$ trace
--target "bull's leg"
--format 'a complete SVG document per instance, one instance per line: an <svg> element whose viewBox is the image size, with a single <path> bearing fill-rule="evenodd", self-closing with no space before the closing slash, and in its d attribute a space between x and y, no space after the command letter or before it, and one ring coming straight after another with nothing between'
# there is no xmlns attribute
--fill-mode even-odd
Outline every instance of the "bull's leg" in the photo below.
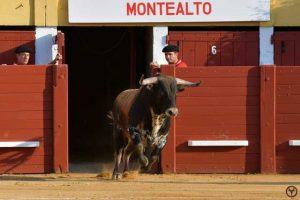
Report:
<svg viewBox="0 0 300 200"><path fill-rule="evenodd" d="M159 161L160 156L161 152L167 141L167 136L161 138L158 144L159 145L155 147L151 154L149 164L141 169L143 170L141 171L148 172L151 170L152 166L155 162Z"/></svg>
<svg viewBox="0 0 300 200"><path fill-rule="evenodd" d="M152 166L155 162L159 161L159 157L162 149L158 148L155 148L151 154L149 162L149 164L141 168L142 172L149 172L151 170Z"/></svg>
<svg viewBox="0 0 300 200"><path fill-rule="evenodd" d="M129 144L125 147L123 156L124 162L124 169L123 174L124 174L129 171L129 164L130 158L133 152L135 147L132 143L127 143Z"/></svg>
<svg viewBox="0 0 300 200"><path fill-rule="evenodd" d="M123 136L122 138L121 130L116 130L115 135L115 164L112 176L112 179L119 179L121 178L120 167L120 166L122 159L124 148L124 144L125 142Z"/></svg>
<svg viewBox="0 0 300 200"><path fill-rule="evenodd" d="M138 130L139 129L133 128L135 127L130 127L129 130L130 135L134 145L135 145L135 150L136 150L139 157L139 159L140 163L144 166L147 166L149 162L147 157L144 154L144 147L142 143L141 135Z"/></svg>

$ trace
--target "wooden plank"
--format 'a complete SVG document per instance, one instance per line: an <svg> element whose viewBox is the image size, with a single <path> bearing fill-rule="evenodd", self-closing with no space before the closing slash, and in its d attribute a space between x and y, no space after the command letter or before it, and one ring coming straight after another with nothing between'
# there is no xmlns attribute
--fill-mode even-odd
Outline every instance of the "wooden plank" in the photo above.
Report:
<svg viewBox="0 0 300 200"><path fill-rule="evenodd" d="M8 75L41 75L52 76L52 71L51 66L47 65L26 65L26 67L25 67L22 65L2 65L0 68L0 77L2 77Z"/></svg>
<svg viewBox="0 0 300 200"><path fill-rule="evenodd" d="M179 57L186 62L188 66L194 66L195 64L195 42L193 41L189 42L185 41L182 44L182 57Z"/></svg>
<svg viewBox="0 0 300 200"><path fill-rule="evenodd" d="M68 163L69 165L68 152L68 72L67 65L54 65L53 68L54 83L53 96L53 131L54 159L53 168L56 173L68 172L69 168Z"/></svg>
<svg viewBox="0 0 300 200"><path fill-rule="evenodd" d="M182 118L191 117L197 118L197 116L201 116L218 115L245 115L249 116L254 115L259 116L260 112L259 107L257 106L225 106L227 107L221 106L192 106L194 107L186 106L180 106L179 109L179 114L176 119Z"/></svg>
<svg viewBox="0 0 300 200"><path fill-rule="evenodd" d="M197 119L193 118L179 118L177 119L178 127L182 125L185 126L201 126L201 124L207 124L212 125L225 124L230 125L228 124L237 125L241 125L245 124L258 125L260 124L260 120L257 116L253 115L249 116L241 115L232 116L234 115L229 116L227 115L222 115L218 116L198 116Z"/></svg>
<svg viewBox="0 0 300 200"><path fill-rule="evenodd" d="M176 74L178 77L189 78L197 78L197 79L206 77L209 78L238 78L238 77L247 79L249 77L260 77L260 69L259 67L251 66L237 66L231 67L225 66L221 66L213 67L215 66L205 67L194 67L190 66L187 68L176 68Z"/></svg>
<svg viewBox="0 0 300 200"><path fill-rule="evenodd" d="M247 65L246 62L246 54L245 52L247 51L245 42L243 42L235 41L233 44L233 50L234 48L233 57L233 65L239 66L246 65Z"/></svg>
<svg viewBox="0 0 300 200"><path fill-rule="evenodd" d="M0 114L0 121L3 120L24 120L22 119L28 120L32 120L30 119L37 120L42 119L49 120L53 119L53 115L52 111L13 111L15 112L9 111L1 111Z"/></svg>
<svg viewBox="0 0 300 200"><path fill-rule="evenodd" d="M260 85L259 80L260 82L260 78L258 77L250 77L246 78L242 77L241 78L237 77L231 78L233 77L227 77L221 78L209 77L211 78L203 77L205 78L200 78L197 80L193 80L193 81L198 81L200 79L202 82L202 86L208 87L206 86L213 87L259 87ZM180 78L183 78L189 81L192 81L192 80L188 79L181 76L177 76Z"/></svg>
<svg viewBox="0 0 300 200"><path fill-rule="evenodd" d="M300 95L276 95L276 101L277 105L280 104L300 104Z"/></svg>
<svg viewBox="0 0 300 200"><path fill-rule="evenodd" d="M289 134L298 133L298 130L300 130L300 124L298 123L294 124L290 123L288 124L276 124L277 135L278 134Z"/></svg>
<svg viewBox="0 0 300 200"><path fill-rule="evenodd" d="M281 124L291 124L300 123L300 113L295 113L291 114L278 114L276 117L276 123Z"/></svg>
<svg viewBox="0 0 300 200"><path fill-rule="evenodd" d="M276 173L276 150L275 146L276 142L276 110L275 112L276 102L275 98L276 96L276 68L273 66L262 66L261 75L261 104L260 102L261 114L260 118L261 132L260 140L261 142L261 173Z"/></svg>
<svg viewBox="0 0 300 200"><path fill-rule="evenodd" d="M33 155L33 156L26 154L28 155L23 155L21 151L20 150L19 154L16 154L11 157L4 156L0 155L0 166L11 165L49 165L53 164L53 159L51 155L43 155L39 156Z"/></svg>
<svg viewBox="0 0 300 200"><path fill-rule="evenodd" d="M205 53L209 50L207 50L207 46L206 42L198 42L197 40L195 50L195 61L194 65L197 66L206 66L207 64L207 53ZM193 69L192 69L192 71L198 71ZM191 69L190 67L189 65L189 69ZM200 67L196 67L197 69Z"/></svg>
<svg viewBox="0 0 300 200"><path fill-rule="evenodd" d="M258 165L259 163L259 154L230 154L225 152L221 153L214 153L216 152L207 153L206 152L204 156L202 153L193 153L179 152L177 155L177 164L197 164L203 166L211 164L215 164L216 167L220 167L222 165L238 164L243 165L247 162Z"/></svg>
<svg viewBox="0 0 300 200"><path fill-rule="evenodd" d="M39 74L29 75L24 75L20 74L16 75L17 74L11 74L13 75L0 76L0 84L13 84L10 86L13 86L15 84L46 84L51 85L52 83L52 76L38 75Z"/></svg>
<svg viewBox="0 0 300 200"><path fill-rule="evenodd" d="M294 59L295 46L294 41L286 40L285 40L281 42L282 47L280 48L282 48L281 55L282 62L281 65L290 66L292 66L296 63L294 61L295 57Z"/></svg>
<svg viewBox="0 0 300 200"><path fill-rule="evenodd" d="M33 102L19 103L8 101L10 102L0 102L0 111L8 112L9 110L10 112L17 111L52 111L53 107L52 102L49 101L45 102L41 101L37 102Z"/></svg>
<svg viewBox="0 0 300 200"><path fill-rule="evenodd" d="M185 106L200 106L198 105L205 106L232 106L251 105L259 105L259 97L253 96L238 96L234 97L181 97L177 99L177 105L178 107Z"/></svg>
<svg viewBox="0 0 300 200"><path fill-rule="evenodd" d="M0 93L4 94L5 93L41 93L42 91L45 93L51 93L52 91L52 85L48 84L44 85L46 84L0 84Z"/></svg>
<svg viewBox="0 0 300 200"><path fill-rule="evenodd" d="M296 74L283 75L279 75L277 83L277 85L290 85L291 88L292 86L293 85L300 84L300 79L299 81L300 75L300 74L294 73Z"/></svg>
<svg viewBox="0 0 300 200"><path fill-rule="evenodd" d="M219 51L221 58L220 58L221 60L220 65L225 66L232 66L233 64L233 43L228 41L223 41L225 42L221 42L220 49L220 53Z"/></svg>
<svg viewBox="0 0 300 200"><path fill-rule="evenodd" d="M7 129L0 127L0 138L3 140L20 140L18 139L26 140L30 140L33 138L38 138L38 140L48 140L52 141L53 130L51 129Z"/></svg>
<svg viewBox="0 0 300 200"><path fill-rule="evenodd" d="M43 102L52 101L52 94L48 93L42 94L44 93L25 93L7 94L1 94L0 92L0 98L2 102L15 102L27 104L25 103L30 102Z"/></svg>
<svg viewBox="0 0 300 200"><path fill-rule="evenodd" d="M196 96L202 97L200 96L207 97L211 97L218 96L222 97L227 96L258 96L260 95L259 90L260 92L259 87L213 87L205 86L201 86L199 87L191 88L187 88L182 92L177 93L177 97L181 97L185 96L192 97L198 97Z"/></svg>
<svg viewBox="0 0 300 200"><path fill-rule="evenodd" d="M246 56L246 61L245 65L250 66L252 65L257 66L259 65L259 40L257 37L256 41L247 41L246 44L246 51L244 53Z"/></svg>
<svg viewBox="0 0 300 200"><path fill-rule="evenodd" d="M213 126L208 124L203 123L198 126L192 127L183 126L178 126L177 129L177 135L186 134L191 135L195 135L204 134L205 137L207 135L204 133L208 133L212 135L216 134L220 138L225 137L230 139L231 135L237 135L235 134L242 135L257 135L260 133L260 129L259 125L251 125L247 124L241 125L229 125L221 123L218 124Z"/></svg>
<svg viewBox="0 0 300 200"><path fill-rule="evenodd" d="M11 164L9 165L0 165L0 171L3 173L49 173L53 172L53 167L50 165L36 165L32 164L28 165L24 165L18 164L20 165L15 164Z"/></svg>
<svg viewBox="0 0 300 200"><path fill-rule="evenodd" d="M52 120L34 120L24 119L22 120L0 120L0 127L4 129L30 129L34 128L41 129L45 128L46 129L51 129L52 127Z"/></svg>
<svg viewBox="0 0 300 200"><path fill-rule="evenodd" d="M300 95L300 85L290 84L288 85L278 85L277 83L276 90L277 95L281 96L281 95L285 96L294 95ZM298 83L300 84L300 82ZM300 79L300 76L299 77Z"/></svg>

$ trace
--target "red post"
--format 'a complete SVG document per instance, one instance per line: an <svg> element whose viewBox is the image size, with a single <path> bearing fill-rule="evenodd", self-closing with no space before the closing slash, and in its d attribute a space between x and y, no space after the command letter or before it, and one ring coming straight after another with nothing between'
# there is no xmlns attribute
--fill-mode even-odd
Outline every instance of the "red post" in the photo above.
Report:
<svg viewBox="0 0 300 200"><path fill-rule="evenodd" d="M167 141L167 143L162 152L161 157L161 162L162 172L165 173L175 173L176 171L176 118L172 118L171 123L171 125L169 135ZM176 71L174 66L170 67L171 66L162 66L161 69L161 73L164 74L174 76L176 75Z"/></svg>
<svg viewBox="0 0 300 200"><path fill-rule="evenodd" d="M276 173L276 66L261 66L261 100L260 105L261 119L260 117L261 127L261 173Z"/></svg>
<svg viewBox="0 0 300 200"><path fill-rule="evenodd" d="M54 149L54 157L53 161L54 165L54 172L57 173L68 172L68 167L69 169L68 162L68 76L67 65L53 65L53 129L54 135L53 133Z"/></svg>

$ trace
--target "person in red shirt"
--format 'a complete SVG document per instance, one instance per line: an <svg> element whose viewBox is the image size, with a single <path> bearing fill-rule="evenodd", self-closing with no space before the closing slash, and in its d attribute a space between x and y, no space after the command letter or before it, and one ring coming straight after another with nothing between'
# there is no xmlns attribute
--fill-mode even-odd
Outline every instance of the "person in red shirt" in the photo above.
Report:
<svg viewBox="0 0 300 200"><path fill-rule="evenodd" d="M170 45L172 44L165 46L162 50L162 51L165 55L165 58L169 65L170 64L174 64L176 66L174 67L182 68L186 68L187 66L187 64L178 58L179 51L179 47L175 45ZM152 71L159 71L160 66L157 62L153 62L149 64L152 69Z"/></svg>
<svg viewBox="0 0 300 200"><path fill-rule="evenodd" d="M165 55L165 58L169 65L170 64L175 64L175 67L187 67L187 64L178 58L179 51L179 47L175 45L169 45L165 46L162 50L162 51Z"/></svg>

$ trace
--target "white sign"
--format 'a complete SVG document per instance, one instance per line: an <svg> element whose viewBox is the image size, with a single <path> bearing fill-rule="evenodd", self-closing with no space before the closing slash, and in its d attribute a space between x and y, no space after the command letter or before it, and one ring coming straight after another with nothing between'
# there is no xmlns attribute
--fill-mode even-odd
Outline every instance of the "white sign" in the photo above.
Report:
<svg viewBox="0 0 300 200"><path fill-rule="evenodd" d="M212 22L235 21L266 21L270 20L270 0L68 0L69 14L69 23L120 23L143 22Z"/></svg>

